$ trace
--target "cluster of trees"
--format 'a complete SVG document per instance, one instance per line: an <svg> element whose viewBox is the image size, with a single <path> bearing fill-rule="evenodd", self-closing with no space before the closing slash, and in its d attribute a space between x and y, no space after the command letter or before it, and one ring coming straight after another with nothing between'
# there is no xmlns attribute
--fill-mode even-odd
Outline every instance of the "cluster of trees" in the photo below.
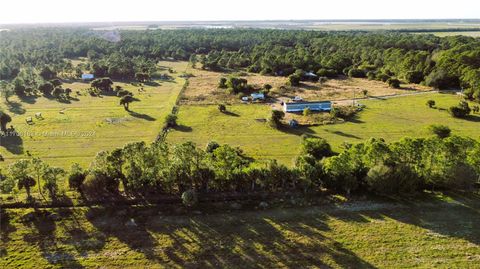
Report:
<svg viewBox="0 0 480 269"><path fill-rule="evenodd" d="M446 37L437 37L433 35L419 35L404 33L328 32L289 30L212 29L128 31L121 31L119 40L112 41L105 37L102 32L85 29L25 29L0 32L0 80L11 80L18 76L24 68L31 67L42 71L42 75L47 79L56 73L76 71L69 59L77 57L88 57L90 61L85 67L99 77L109 77L122 79L135 78L136 74L142 74L139 80L144 80L143 74L152 75L157 61L163 59L189 60L196 66L199 62L202 68L211 70L232 69L239 69L273 75L290 76L298 70L313 71L320 77L333 77L340 74L386 81L390 79L391 86L397 86L399 81L405 81L413 83L424 83L438 88L463 87L468 98L480 101L480 40L464 36ZM295 83L299 76L293 76L291 81Z"/></svg>
<svg viewBox="0 0 480 269"><path fill-rule="evenodd" d="M25 189L28 202L33 200L31 193L34 186L38 186L38 191L42 198L46 200L45 192L52 201L57 200L59 191L59 182L66 173L63 169L56 167L52 167L38 158L34 158L29 160L23 159L11 164L8 168L8 176L3 175L0 169L0 190L4 193L9 193L20 190Z"/></svg>
<svg viewBox="0 0 480 269"><path fill-rule="evenodd" d="M129 143L122 148L99 152L88 169L85 170L75 163L67 176L70 188L77 190L84 198L101 199L121 195L121 189L126 196L152 197L159 194L182 195L189 199L194 199L197 193L252 192L285 192L290 191L317 192L324 188L339 192L350 193L357 191L367 191L382 194L412 194L423 189L469 189L478 181L480 174L480 143L472 139L458 136L436 136L427 138L405 138L393 143L387 143L381 139L370 139L362 143L352 145L346 144L344 150L337 155L323 138L305 137L302 143L301 153L292 169L273 161L262 165L256 164L238 148L211 142L202 150L191 142L170 146L160 140L148 146L145 142ZM15 189L25 189L29 197L33 187L37 185L41 194L43 189L54 200L58 190L58 180L67 174L63 170L49 166L38 159L21 160L11 164L5 174L0 171L0 190L8 193Z"/></svg>

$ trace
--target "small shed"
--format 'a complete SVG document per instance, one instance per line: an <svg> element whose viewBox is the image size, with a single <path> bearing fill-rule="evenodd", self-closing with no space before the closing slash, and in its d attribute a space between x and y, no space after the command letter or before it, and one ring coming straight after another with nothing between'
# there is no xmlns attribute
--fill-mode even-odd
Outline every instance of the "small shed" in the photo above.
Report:
<svg viewBox="0 0 480 269"><path fill-rule="evenodd" d="M314 73L310 71L311 72L305 72L303 75L305 79L310 80L317 80L318 78L318 76Z"/></svg>
<svg viewBox="0 0 480 269"><path fill-rule="evenodd" d="M265 100L265 95L262 93L252 93L251 96L253 101L260 100Z"/></svg>
<svg viewBox="0 0 480 269"><path fill-rule="evenodd" d="M289 126L294 128L298 126L298 121L297 121L294 119L293 119L289 121Z"/></svg>
<svg viewBox="0 0 480 269"><path fill-rule="evenodd" d="M81 79L85 81L92 80L94 79L94 74L90 74L86 73L81 75Z"/></svg>
<svg viewBox="0 0 480 269"><path fill-rule="evenodd" d="M330 101L316 101L314 102L296 102L284 103L283 108L284 112L294 113L297 112L302 112L305 108L309 108L312 111L331 111L332 106L332 102Z"/></svg>

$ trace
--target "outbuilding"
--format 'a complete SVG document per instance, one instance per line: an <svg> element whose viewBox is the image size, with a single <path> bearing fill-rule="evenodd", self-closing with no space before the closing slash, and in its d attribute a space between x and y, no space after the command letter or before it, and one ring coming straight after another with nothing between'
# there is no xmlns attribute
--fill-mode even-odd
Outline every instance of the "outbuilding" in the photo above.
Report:
<svg viewBox="0 0 480 269"><path fill-rule="evenodd" d="M260 100L265 100L265 95L262 93L252 93L251 96L253 101Z"/></svg>
<svg viewBox="0 0 480 269"><path fill-rule="evenodd" d="M94 74L86 74L88 73L84 74L81 75L81 79L85 81L93 80L94 78Z"/></svg>
<svg viewBox="0 0 480 269"><path fill-rule="evenodd" d="M331 111L332 106L332 102L330 101L316 101L314 102L291 102L289 103L287 102L283 104L283 108L284 112L294 113L297 112L301 112L305 109L308 108L312 111Z"/></svg>

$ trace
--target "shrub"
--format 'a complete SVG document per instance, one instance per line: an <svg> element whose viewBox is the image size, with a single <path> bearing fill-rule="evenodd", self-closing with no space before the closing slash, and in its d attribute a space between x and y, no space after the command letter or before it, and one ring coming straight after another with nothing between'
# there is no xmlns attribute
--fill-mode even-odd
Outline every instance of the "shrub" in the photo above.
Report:
<svg viewBox="0 0 480 269"><path fill-rule="evenodd" d="M227 88L226 81L227 83L227 79L223 77L221 78L220 78L218 86L218 88L222 88L223 89Z"/></svg>
<svg viewBox="0 0 480 269"><path fill-rule="evenodd" d="M474 105L476 106L473 106L472 111L475 113L479 113L480 111L480 107L478 105Z"/></svg>
<svg viewBox="0 0 480 269"><path fill-rule="evenodd" d="M401 84L400 80L399 80L395 78L390 78L387 80L387 84L388 83L390 87L395 88L400 88L400 82Z"/></svg>
<svg viewBox="0 0 480 269"><path fill-rule="evenodd" d="M368 80L375 80L376 78L376 73L372 71L368 71L370 72L367 72L367 76Z"/></svg>
<svg viewBox="0 0 480 269"><path fill-rule="evenodd" d="M279 128L282 124L281 122L285 115L286 114L282 111L276 110L272 110L270 118L269 117L269 122L271 126L275 128Z"/></svg>
<svg viewBox="0 0 480 269"><path fill-rule="evenodd" d="M218 104L218 110L223 113L226 112L226 106L224 104L220 104L219 106Z"/></svg>
<svg viewBox="0 0 480 269"><path fill-rule="evenodd" d="M424 76L423 72L419 71L408 71L405 76L405 78L408 82L418 84L424 80Z"/></svg>
<svg viewBox="0 0 480 269"><path fill-rule="evenodd" d="M81 189L86 177L86 174L84 170L80 167L78 163L74 163L68 176L68 183L70 188L78 191L81 192Z"/></svg>
<svg viewBox="0 0 480 269"><path fill-rule="evenodd" d="M287 85L294 86L299 86L300 84L301 77L300 76L296 74L293 74L288 77Z"/></svg>
<svg viewBox="0 0 480 269"><path fill-rule="evenodd" d="M310 137L311 138L307 138L303 139L301 146L301 150L303 154L307 154L312 156L317 159L321 159L324 157L328 157L333 155L333 152L330 145L326 140L322 138Z"/></svg>
<svg viewBox="0 0 480 269"><path fill-rule="evenodd" d="M429 128L430 132L434 134L438 137L440 138L444 138L449 137L451 133L451 129L447 126L434 124L435 125L430 125Z"/></svg>
<svg viewBox="0 0 480 269"><path fill-rule="evenodd" d="M211 141L207 143L205 151L209 153L213 153L215 149L219 148L220 146L220 144L215 141Z"/></svg>
<svg viewBox="0 0 480 269"><path fill-rule="evenodd" d="M381 81L383 82L387 82L390 78L391 77L387 74L383 73L377 73L376 75L376 79Z"/></svg>
<svg viewBox="0 0 480 269"><path fill-rule="evenodd" d="M431 108L435 107L436 103L434 100L428 100L427 103L426 103L429 108Z"/></svg>
<svg viewBox="0 0 480 269"><path fill-rule="evenodd" d="M345 120L351 119L352 117L356 115L357 111L357 108L350 106L339 106L332 108L332 110L330 112L331 116L337 118L341 118Z"/></svg>
<svg viewBox="0 0 480 269"><path fill-rule="evenodd" d="M176 115L171 113L172 114L167 115L165 119L165 123L166 127L176 127L177 125L177 117Z"/></svg>
<svg viewBox="0 0 480 269"><path fill-rule="evenodd" d="M183 204L188 207L192 207L196 205L198 203L198 199L197 194L194 190L189 190L184 192L183 192L181 196Z"/></svg>
<svg viewBox="0 0 480 269"><path fill-rule="evenodd" d="M335 70L331 69L328 69L322 68L318 70L316 74L320 77L324 77L333 78L337 76L337 72Z"/></svg>
<svg viewBox="0 0 480 269"><path fill-rule="evenodd" d="M311 111L310 108L306 107L305 109L304 107L303 113L302 111L303 116L307 116L311 115Z"/></svg>
<svg viewBox="0 0 480 269"><path fill-rule="evenodd" d="M348 71L348 75L349 77L358 78L364 78L366 76L364 70L355 68L353 68Z"/></svg>
<svg viewBox="0 0 480 269"><path fill-rule="evenodd" d="M404 194L411 193L417 191L420 185L421 181L417 175L407 166L403 165L399 165L394 167L383 164L378 165L374 166L368 171L365 181L370 190L376 193L383 194Z"/></svg>
<svg viewBox="0 0 480 269"><path fill-rule="evenodd" d="M450 107L449 109L449 113L454 117L459 118L464 118L471 113L471 110L467 102L463 101L458 104L460 105Z"/></svg>
<svg viewBox="0 0 480 269"><path fill-rule="evenodd" d="M110 177L103 173L97 172L91 172L86 176L81 188L84 194L88 197L96 199L100 199L105 198L111 195L118 194L118 190L119 182L113 178Z"/></svg>
<svg viewBox="0 0 480 269"><path fill-rule="evenodd" d="M479 177L473 167L467 164L462 163L458 163L451 168L448 174L448 177L445 183L445 187L451 189L471 189L477 181Z"/></svg>

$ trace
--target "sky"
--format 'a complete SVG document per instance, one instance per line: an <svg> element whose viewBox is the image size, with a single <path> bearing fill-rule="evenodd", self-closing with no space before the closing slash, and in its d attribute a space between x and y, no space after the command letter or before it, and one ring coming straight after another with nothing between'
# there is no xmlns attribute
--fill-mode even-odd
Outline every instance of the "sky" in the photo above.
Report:
<svg viewBox="0 0 480 269"><path fill-rule="evenodd" d="M93 22L144 21L148 21L237 20L309 20L316 19L320 20L343 19L437 19L480 18L480 1L476 0L373 0L295 0L291 1L277 0L172 0L165 1L155 0L83 0L79 1L65 0L9 0L0 2L0 24L21 23Z"/></svg>

